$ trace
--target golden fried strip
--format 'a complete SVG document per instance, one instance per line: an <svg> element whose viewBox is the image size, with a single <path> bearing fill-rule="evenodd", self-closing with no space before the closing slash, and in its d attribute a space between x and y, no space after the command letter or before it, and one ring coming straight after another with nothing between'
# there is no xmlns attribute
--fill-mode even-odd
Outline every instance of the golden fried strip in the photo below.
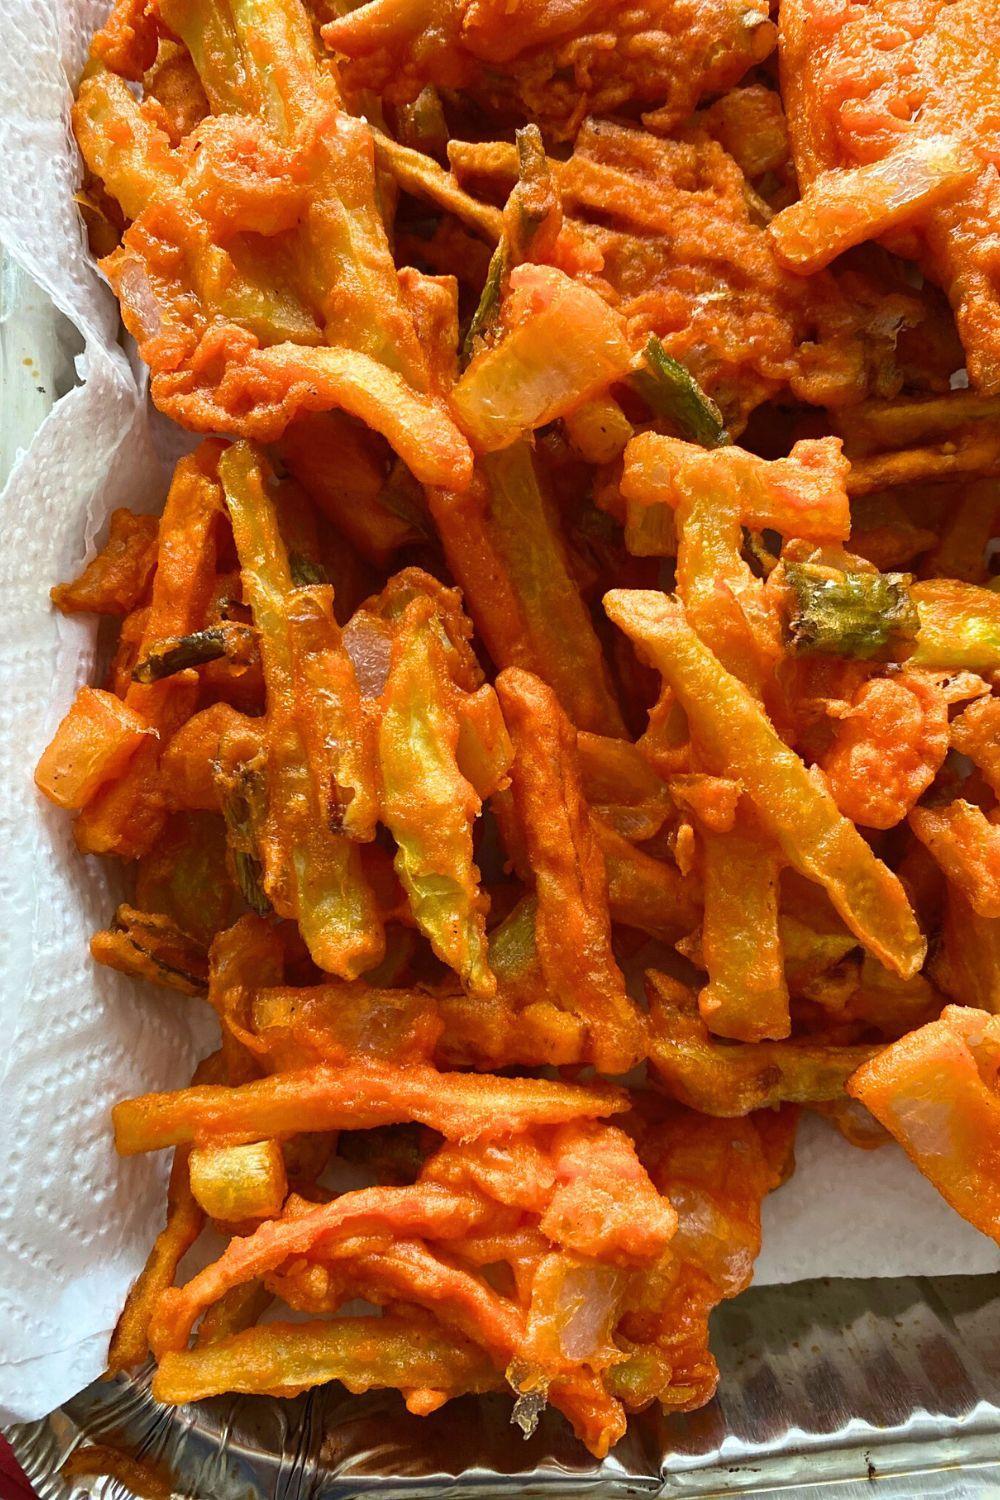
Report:
<svg viewBox="0 0 1000 1500"><path fill-rule="evenodd" d="M108 1353L108 1373L134 1369L145 1361L149 1352L149 1328L156 1306L163 1291L173 1285L178 1265L201 1231L206 1215L192 1194L189 1176L189 1147L179 1147L174 1154L167 1195L167 1214L165 1227L158 1235L142 1272L130 1290L112 1337Z"/></svg>
<svg viewBox="0 0 1000 1500"><path fill-rule="evenodd" d="M187 1352L165 1352L153 1381L154 1400L177 1405L228 1392L290 1396L334 1380L342 1380L352 1392L388 1387L410 1392L433 1390L453 1395L497 1389L503 1382L487 1356L479 1348L436 1330L433 1324L397 1315L381 1317L352 1317L305 1324L274 1323L240 1332L222 1342Z"/></svg>
<svg viewBox="0 0 1000 1500"><path fill-rule="evenodd" d="M312 1131L364 1128L416 1120L455 1138L503 1133L580 1116L598 1117L628 1108L623 1093L603 1086L587 1088L530 1078L508 1079L490 1076L440 1073L424 1065L396 1067L371 1060L343 1066L317 1065L234 1087L198 1087L171 1093L151 1094L118 1103L113 1112L117 1148L122 1156L193 1141L249 1142L300 1132L305 1124Z"/></svg>
<svg viewBox="0 0 1000 1500"><path fill-rule="evenodd" d="M497 690L516 752L511 774L513 798L537 895L536 940L539 961L548 991L587 1023L591 1058L601 1071L624 1072L643 1054L641 1018L627 994L611 949L606 873L583 794L573 729L550 688L529 674L509 668L497 678Z"/></svg>
<svg viewBox="0 0 1000 1500"><path fill-rule="evenodd" d="M704 896L702 953L709 980L699 995L700 1014L714 1034L745 1042L788 1037L791 1027L778 908L778 879L783 862L776 848L758 834L744 817L741 825L726 833L701 829Z"/></svg>

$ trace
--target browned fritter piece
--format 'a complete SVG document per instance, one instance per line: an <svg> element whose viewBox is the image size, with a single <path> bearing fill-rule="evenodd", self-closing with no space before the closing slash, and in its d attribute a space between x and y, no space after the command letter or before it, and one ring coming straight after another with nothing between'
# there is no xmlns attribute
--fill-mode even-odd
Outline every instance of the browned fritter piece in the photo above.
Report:
<svg viewBox="0 0 1000 1500"><path fill-rule="evenodd" d="M633 103L644 107L647 127L667 131L685 119L703 97L729 88L772 51L776 33L765 0L642 0L622 7L611 0L440 0L371 0L323 29L328 46L349 59L345 75L348 88L374 88L392 102L407 102L427 83L466 92L487 109L508 120L531 118L554 139L570 139L587 113L609 114Z"/></svg>
<svg viewBox="0 0 1000 1500"><path fill-rule="evenodd" d="M941 200L932 200L893 236L893 248L914 258L944 287L955 311L973 382L982 390L1000 391L1000 251L995 228L1000 210L1000 181L995 170L1000 141L1000 8L974 0L783 0L781 11L782 83L796 165L804 191L824 172L868 166L895 158L900 164L917 143L938 140L971 157L972 175Z"/></svg>

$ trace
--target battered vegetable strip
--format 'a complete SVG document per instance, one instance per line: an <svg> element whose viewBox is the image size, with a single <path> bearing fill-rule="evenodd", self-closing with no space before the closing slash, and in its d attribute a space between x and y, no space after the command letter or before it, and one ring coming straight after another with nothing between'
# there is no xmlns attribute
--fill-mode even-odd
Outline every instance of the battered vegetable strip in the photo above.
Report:
<svg viewBox="0 0 1000 1500"><path fill-rule="evenodd" d="M629 840L639 842L654 837L672 814L673 803L665 781L656 773L635 745L626 740L578 731L577 749L586 799L597 816Z"/></svg>
<svg viewBox="0 0 1000 1500"><path fill-rule="evenodd" d="M317 794L317 782L330 795L328 764L310 768L309 745L324 734L310 719L317 687L335 696L351 667L345 653L334 650L339 679L316 684L325 664L310 656L292 619L296 597L312 597L307 589L295 594L265 467L249 445L241 443L227 450L219 467L243 574L244 589L260 638L267 695L267 816L260 843L267 894L279 912L296 917L312 957L324 970L351 979L379 961L384 951L384 936L375 898L365 878L356 844L334 831L334 807ZM332 639L332 615L316 628ZM303 651L313 682L303 682Z"/></svg>
<svg viewBox="0 0 1000 1500"><path fill-rule="evenodd" d="M377 162L388 170L402 189L419 197L424 197L452 214L490 244L496 244L503 232L503 216L501 211L472 197L461 188L452 174L446 171L431 157L395 140L376 128L373 132Z"/></svg>
<svg viewBox="0 0 1000 1500"><path fill-rule="evenodd" d="M154 1379L153 1399L176 1406L226 1392L289 1396L339 1379L355 1394L368 1389L392 1388L406 1393L439 1392L447 1396L498 1389L503 1382L485 1351L426 1320L398 1315L351 1317L311 1323L274 1323L250 1329L201 1350L165 1353Z"/></svg>
<svg viewBox="0 0 1000 1500"><path fill-rule="evenodd" d="M108 540L76 580L54 587L49 594L53 602L64 614L93 613L124 617L145 600L156 565L159 522L155 516L137 515L126 509L117 509L110 514Z"/></svg>
<svg viewBox="0 0 1000 1500"><path fill-rule="evenodd" d="M277 1270L291 1258L305 1256L315 1259L335 1254L339 1244L345 1244L349 1254L360 1239L422 1238L445 1242L495 1224L499 1209L480 1195L459 1194L429 1182L402 1188L369 1188L346 1193L326 1205L297 1207L291 1199L283 1219L264 1222L251 1235L234 1238L219 1257L178 1289L172 1289L161 1298L153 1331L153 1342L159 1358L165 1350L183 1349L200 1313L238 1286Z"/></svg>
<svg viewBox="0 0 1000 1500"><path fill-rule="evenodd" d="M143 657L154 642L166 637L187 635L202 625L215 579L217 533L223 497L217 475L220 444L208 441L177 464L159 529L158 562L138 656ZM195 707L198 683L182 674L161 683L129 685L124 705L157 732L136 751L122 774L102 789L86 805L74 826L78 845L83 852L118 854L131 859L149 851L163 826L166 810L158 766L161 750Z"/></svg>
<svg viewBox="0 0 1000 1500"><path fill-rule="evenodd" d="M77 810L83 807L106 782L114 780L122 773L146 737L157 733L141 716L113 694L84 686L79 692L39 761L35 771L35 783L48 799L62 808Z"/></svg>
<svg viewBox="0 0 1000 1500"><path fill-rule="evenodd" d="M509 292L502 305L503 335L498 343L474 357L453 391L452 403L458 419L480 453L496 451L583 403L626 375L633 358L620 318L597 293L574 281L553 267L524 264L510 273Z"/></svg>
<svg viewBox="0 0 1000 1500"><path fill-rule="evenodd" d="M605 597L606 611L660 671L684 710L706 770L741 782L765 833L779 845L790 865L824 886L846 925L881 962L907 978L922 965L927 947L899 880L873 853L854 827L839 812L830 794L813 778L797 755L782 741L749 691L723 668L696 636L678 603L659 593L614 591Z"/></svg>
<svg viewBox="0 0 1000 1500"><path fill-rule="evenodd" d="M398 1067L371 1061L334 1067L323 1065L287 1072L233 1088L207 1087L144 1096L117 1104L114 1113L117 1148L122 1156L193 1141L240 1144L298 1132L307 1123L310 1131L363 1128L415 1120L456 1138L504 1133L576 1117L598 1117L628 1108L624 1094L605 1087L584 1088L537 1079L506 1079L485 1075L448 1074L420 1065Z"/></svg>
<svg viewBox="0 0 1000 1500"><path fill-rule="evenodd" d="M321 585L294 589L285 596L284 613L294 665L299 713L305 739L314 799L330 829L360 842L373 839L378 813L377 769L372 728L362 712L361 696L353 664L343 644L341 632L333 613L333 589Z"/></svg>
<svg viewBox="0 0 1000 1500"><path fill-rule="evenodd" d="M274 1300L272 1293L268 1291L261 1281L252 1281L242 1286L236 1287L209 1308L200 1321L194 1347L202 1349L219 1344L255 1325Z"/></svg>
<svg viewBox="0 0 1000 1500"><path fill-rule="evenodd" d="M735 495L740 522L755 531L773 529L787 536L819 541L844 540L850 534L851 520L846 486L849 467L837 438L805 439L796 442L787 458L768 461L735 446L711 453L677 439L646 431L633 438L626 449L621 489L631 511L663 505L676 509L701 479L706 486L722 483Z"/></svg>
<svg viewBox="0 0 1000 1500"><path fill-rule="evenodd" d="M364 556L377 565L384 565L395 550L420 540L422 532L415 516L402 514L391 504L382 452L377 439L358 422L341 412L306 412L290 424L276 445L277 457L305 489L311 499Z"/></svg>
<svg viewBox="0 0 1000 1500"><path fill-rule="evenodd" d="M603 856L608 888L608 904L613 922L633 927L665 942L673 942L692 929L700 916L701 894L697 880L693 875L684 876L674 863L658 858L631 843L596 816L592 823L592 831Z"/></svg>
<svg viewBox="0 0 1000 1500"><path fill-rule="evenodd" d="M763 585L743 559L739 489L728 466L699 463L683 470L678 479L679 502L676 512L678 541L676 572L677 593L692 626L721 662L759 696L780 655L780 626Z"/></svg>
<svg viewBox="0 0 1000 1500"><path fill-rule="evenodd" d="M542 486L528 442L519 442L482 460L489 494L488 526L514 590L527 637L527 655L538 664L537 674L552 687L571 719L581 727L610 735L622 734L624 728L606 662L591 619L569 567L566 548L553 502ZM498 665L531 667L527 661L497 656ZM470 608L477 613L475 595L470 595Z"/></svg>
<svg viewBox="0 0 1000 1500"><path fill-rule="evenodd" d="M929 967L931 976L942 992L959 1004L1000 1014L1000 921L979 916L954 883L948 882L944 918L939 945Z"/></svg>
<svg viewBox="0 0 1000 1500"><path fill-rule="evenodd" d="M497 689L516 753L511 775L513 799L537 894L536 941L539 961L548 991L587 1023L591 1061L603 1072L624 1072L643 1054L642 1025L612 953L606 872L583 795L574 731L552 691L537 679L516 669L506 669L497 679Z"/></svg>
<svg viewBox="0 0 1000 1500"><path fill-rule="evenodd" d="M699 1018L696 998L690 990L665 974L650 971L646 977L650 1009L649 1060L662 1087L675 1099L693 1109L715 1116L736 1117L783 1103L812 1103L841 1098L850 1075L881 1049L878 1045L838 1046L811 1040L765 1041L748 1044L713 1039L705 1022Z"/></svg>
<svg viewBox="0 0 1000 1500"><path fill-rule="evenodd" d="M915 834L929 850L949 881L954 884L980 917L1000 918L1000 827L990 821L980 808L962 799L958 799L943 807L918 807L910 814L909 823Z"/></svg>
<svg viewBox="0 0 1000 1500"><path fill-rule="evenodd" d="M977 672L991 672L1000 669L1000 595L989 590L955 580L940 578L919 581L911 587L910 594L919 614L920 626L915 650L910 660L911 666L962 668Z"/></svg>
<svg viewBox="0 0 1000 1500"><path fill-rule="evenodd" d="M782 943L778 917L778 878L782 862L777 851L744 820L732 831L718 834L703 828L700 837L704 891L702 954L709 981L699 994L700 1015L714 1034L746 1042L789 1036L791 1028Z"/></svg>
<svg viewBox="0 0 1000 1500"><path fill-rule="evenodd" d="M898 1040L851 1077L849 1089L889 1131L951 1206L978 1229L1000 1242L1000 1187L997 1164L1000 1129L1000 1096L997 1089L1000 1030L998 1019L981 1010L948 1006L939 1019Z"/></svg>
<svg viewBox="0 0 1000 1500"><path fill-rule="evenodd" d="M286 341L259 349L252 335L234 329L226 339L230 362L221 378L214 381L215 364L156 375L157 404L181 425L197 432L217 432L267 443L279 440L291 420L299 415L339 407L383 435L421 483L463 489L471 480L472 458L465 440L433 399L410 387L401 375L363 352L337 347L308 348Z"/></svg>
<svg viewBox="0 0 1000 1500"><path fill-rule="evenodd" d="M472 827L483 805L475 789L460 772L456 759L460 730L457 702L459 692L451 678L439 634L441 628L432 599L418 597L406 607L393 642L392 661L382 698L377 750L382 783L382 816L398 844L395 865L415 920L440 958L457 972L472 993L485 996L495 993L495 981L489 968L485 930L485 905L473 856Z"/></svg>
<svg viewBox="0 0 1000 1500"><path fill-rule="evenodd" d="M976 156L951 136L935 135L905 139L888 156L861 166L822 173L809 182L801 200L782 211L768 226L782 263L803 274L817 272L850 247L907 225L968 184L982 170Z"/></svg>

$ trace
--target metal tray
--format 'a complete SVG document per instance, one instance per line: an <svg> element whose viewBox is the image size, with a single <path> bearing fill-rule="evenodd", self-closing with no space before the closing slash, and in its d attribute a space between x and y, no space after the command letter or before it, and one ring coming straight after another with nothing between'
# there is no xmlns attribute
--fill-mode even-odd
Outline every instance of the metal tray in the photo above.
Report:
<svg viewBox="0 0 1000 1500"><path fill-rule="evenodd" d="M383 1500L521 1495L571 1497L769 1495L803 1500L938 1497L960 1500L1000 1499L1000 1275L893 1280L815 1281L751 1290L715 1313L711 1339L721 1367L720 1395L706 1408L687 1417L644 1415L605 1463L595 1465L559 1418L545 1418L527 1443L509 1423L510 1403L500 1397L464 1398L426 1420L410 1417L394 1392L353 1398L336 1386L287 1402L242 1397L218 1399L178 1411L155 1406L146 1379L97 1382L44 1420L12 1428L6 1436L42 1500L70 1500L88 1493L103 1500L136 1500L115 1479L63 1482L58 1469L82 1440L104 1441L169 1469L178 1500L337 1500L376 1494ZM0 258L0 482L52 403L71 384L75 334L16 267Z"/></svg>

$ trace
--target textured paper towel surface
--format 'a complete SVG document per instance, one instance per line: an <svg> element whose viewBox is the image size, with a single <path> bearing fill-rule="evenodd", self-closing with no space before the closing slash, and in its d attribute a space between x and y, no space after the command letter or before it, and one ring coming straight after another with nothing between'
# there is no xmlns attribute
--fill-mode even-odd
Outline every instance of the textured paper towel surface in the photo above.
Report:
<svg viewBox="0 0 1000 1500"><path fill-rule="evenodd" d="M118 345L115 303L88 263L72 198L78 168L67 130L69 90L104 7L89 0L2 0L0 21L0 240L76 325L86 346L77 366L80 385L55 405L0 498L0 1032L0 1417L28 1419L43 1415L101 1372L108 1333L162 1217L162 1163L145 1157L118 1163L110 1146L108 1111L116 1097L150 1088L176 1086L189 1076L196 1051L189 1006L152 989L141 989L88 962L87 939L108 917L115 899L97 862L75 856L67 819L42 803L31 785L32 764L93 662L94 634L84 623L61 620L48 605L49 584L74 573L114 505L152 506L162 497L166 477L155 454L143 399ZM992 1270L1000 1265L997 1247L959 1221L895 1150L866 1155L850 1149L817 1121L805 1122L798 1174L767 1204L762 1279L780 1281L820 1275L891 1275Z"/></svg>

